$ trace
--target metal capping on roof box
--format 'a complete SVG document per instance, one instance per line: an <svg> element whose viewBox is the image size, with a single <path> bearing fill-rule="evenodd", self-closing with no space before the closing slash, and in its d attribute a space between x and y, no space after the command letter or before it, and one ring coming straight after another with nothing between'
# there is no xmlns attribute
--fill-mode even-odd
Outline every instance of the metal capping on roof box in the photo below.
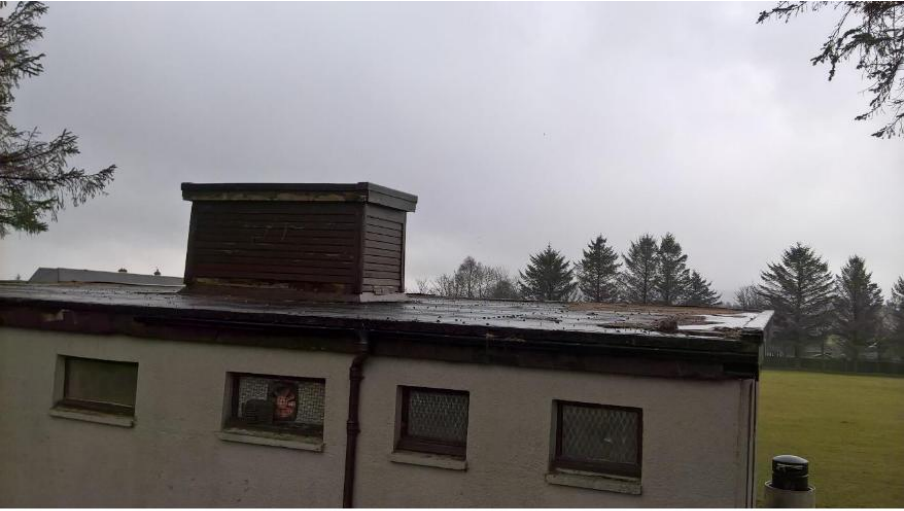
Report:
<svg viewBox="0 0 904 511"><path fill-rule="evenodd" d="M352 184L322 183L186 183L181 184L183 199L190 201L257 201L342 202L363 202L375 204L407 212L414 212L416 208L417 196L369 182L360 182Z"/></svg>
<svg viewBox="0 0 904 511"><path fill-rule="evenodd" d="M404 291L406 213L415 211L417 199L414 195L367 182L350 184L304 183L182 183L183 198L192 202L185 275L186 292L223 292L225 288L247 294L283 295L306 300L340 302L402 301L406 299Z"/></svg>

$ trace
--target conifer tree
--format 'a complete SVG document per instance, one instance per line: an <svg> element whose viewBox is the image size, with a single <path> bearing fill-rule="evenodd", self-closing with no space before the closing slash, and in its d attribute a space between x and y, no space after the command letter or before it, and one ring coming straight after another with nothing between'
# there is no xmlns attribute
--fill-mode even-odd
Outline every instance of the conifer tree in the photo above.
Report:
<svg viewBox="0 0 904 511"><path fill-rule="evenodd" d="M787 342L793 346L795 359L801 359L802 348L827 334L832 325L833 307L833 278L826 263L807 246L798 243L783 251L781 263L770 263L767 270L761 273L762 282L759 286L759 291L775 314L776 333L774 338L780 342Z"/></svg>
<svg viewBox="0 0 904 511"><path fill-rule="evenodd" d="M667 233L660 242L657 254L657 270L654 285L658 300L665 305L670 305L680 302L687 292L690 277L686 265L687 255L683 253L682 248L671 233Z"/></svg>
<svg viewBox="0 0 904 511"><path fill-rule="evenodd" d="M506 272L493 285L489 290L487 297L492 299L503 300L517 300L521 299L521 294L516 280L512 279Z"/></svg>
<svg viewBox="0 0 904 511"><path fill-rule="evenodd" d="M621 265L618 261L619 257L611 247L607 245L607 240L600 235L591 241L583 252L583 258L577 266L577 275L578 285L585 301L599 303L617 301L618 290L617 285L618 270Z"/></svg>
<svg viewBox="0 0 904 511"><path fill-rule="evenodd" d="M526 270L520 273L521 284L523 295L528 299L542 301L569 301L573 296L576 284L573 280L573 271L570 267L570 263L558 252L549 245L542 252L530 256L530 262Z"/></svg>
<svg viewBox="0 0 904 511"><path fill-rule="evenodd" d="M855 255L850 258L836 279L835 309L836 313L836 331L843 340L844 346L849 358L855 361L855 367L863 350L875 341L880 332L883 299L879 286L872 281L872 274L867 271L864 259Z"/></svg>
<svg viewBox="0 0 904 511"><path fill-rule="evenodd" d="M706 280L695 270L691 271L686 295L685 304L690 306L703 307L711 307L719 305L721 295L711 289L711 282Z"/></svg>
<svg viewBox="0 0 904 511"><path fill-rule="evenodd" d="M8 118L14 99L13 93L22 79L39 75L43 70L42 59L45 54L33 54L30 50L31 43L42 37L44 28L36 22L47 10L47 6L39 2L18 2L8 16L0 16L0 125L0 238L14 229L34 234L47 230L47 218L55 219L58 212L67 204L78 205L99 194L112 182L115 165L93 173L67 165L69 158L79 153L76 136L67 130L49 141L41 140L37 129L20 130L11 125ZM0 9L6 8L6 2L0 2Z"/></svg>
<svg viewBox="0 0 904 511"><path fill-rule="evenodd" d="M622 273L622 285L624 296L627 302L635 304L648 304L653 302L655 296L654 285L654 280L656 276L658 262L657 258L658 244L653 236L646 234L636 240L632 241L627 254L623 254L624 264L624 269Z"/></svg>
<svg viewBox="0 0 904 511"><path fill-rule="evenodd" d="M890 316L890 326L889 339L892 345L900 356L904 357L904 277L899 277L892 289L891 299L889 300Z"/></svg>
<svg viewBox="0 0 904 511"><path fill-rule="evenodd" d="M454 276L457 286L460 291L462 297L469 298L475 298L482 282L485 267L471 256L467 256L460 265Z"/></svg>

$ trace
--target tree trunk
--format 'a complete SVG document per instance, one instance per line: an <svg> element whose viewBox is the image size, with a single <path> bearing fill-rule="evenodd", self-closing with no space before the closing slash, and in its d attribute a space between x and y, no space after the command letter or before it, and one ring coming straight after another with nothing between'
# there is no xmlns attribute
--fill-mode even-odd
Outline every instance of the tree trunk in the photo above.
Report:
<svg viewBox="0 0 904 511"><path fill-rule="evenodd" d="M821 367L822 371L825 371L826 367L826 340L827 340L825 336L823 336L821 342Z"/></svg>

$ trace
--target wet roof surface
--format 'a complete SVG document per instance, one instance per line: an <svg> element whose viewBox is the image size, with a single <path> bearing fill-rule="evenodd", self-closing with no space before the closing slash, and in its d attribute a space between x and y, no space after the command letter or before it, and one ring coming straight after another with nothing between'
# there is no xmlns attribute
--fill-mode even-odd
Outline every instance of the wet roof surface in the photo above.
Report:
<svg viewBox="0 0 904 511"><path fill-rule="evenodd" d="M0 303L44 303L161 309L184 311L196 310L275 315L292 318L335 320L353 320L486 327L510 328L556 332L575 332L609 334L625 333L685 338L701 337L724 339L736 339L743 335L761 335L772 313L742 312L727 309L642 306L615 304L551 303L469 300L453 300L412 294L410 301L399 303L333 304L277 300L262 300L239 296L183 294L178 287L138 286L121 286L105 284L46 284L1 283L0 288Z"/></svg>

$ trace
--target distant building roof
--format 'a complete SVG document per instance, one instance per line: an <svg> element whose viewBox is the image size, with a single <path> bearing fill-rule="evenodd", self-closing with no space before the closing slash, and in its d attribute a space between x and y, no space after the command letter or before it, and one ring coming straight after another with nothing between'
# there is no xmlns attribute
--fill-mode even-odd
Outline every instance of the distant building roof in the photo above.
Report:
<svg viewBox="0 0 904 511"><path fill-rule="evenodd" d="M177 277L137 274L122 272L110 272L80 269L58 268L50 268L40 267L29 280L30 283L101 283L135 285L179 286L183 286L183 277Z"/></svg>

